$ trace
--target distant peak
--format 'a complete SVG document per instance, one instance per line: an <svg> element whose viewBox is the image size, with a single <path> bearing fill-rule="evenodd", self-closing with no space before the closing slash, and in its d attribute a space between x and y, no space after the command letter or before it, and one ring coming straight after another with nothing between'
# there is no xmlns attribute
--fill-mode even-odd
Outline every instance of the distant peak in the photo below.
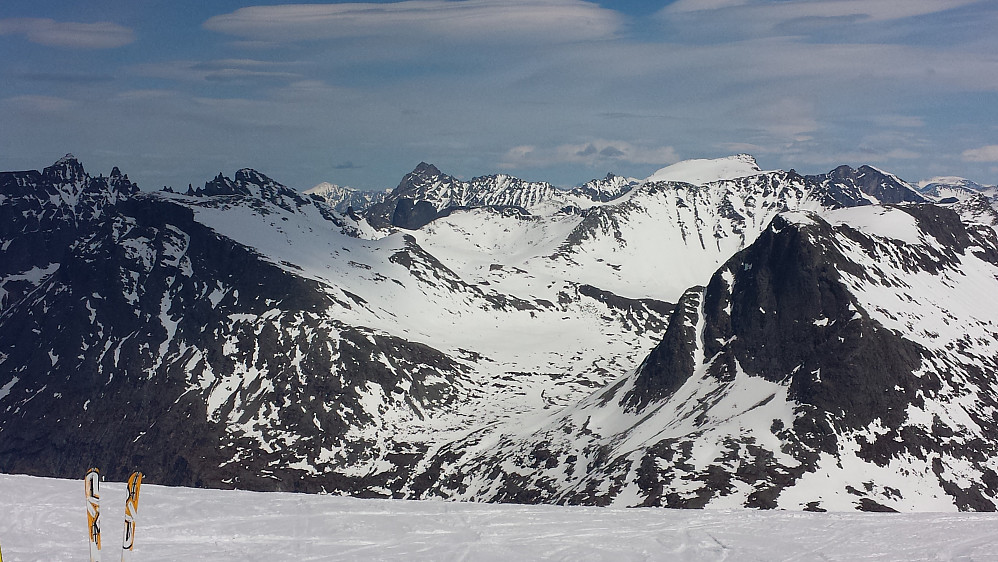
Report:
<svg viewBox="0 0 998 562"><path fill-rule="evenodd" d="M238 170L237 170L234 177L235 181L241 181L249 183L263 183L272 182L273 180L265 175L251 168L243 168Z"/></svg>
<svg viewBox="0 0 998 562"><path fill-rule="evenodd" d="M325 195L336 192L354 191L353 188L342 186L328 182L322 182L302 192L309 195Z"/></svg>
<svg viewBox="0 0 998 562"><path fill-rule="evenodd" d="M682 161L660 169L646 180L650 182L661 181L673 181L684 182L698 185L726 179L734 179L758 174L762 172L753 156L746 154L738 154L731 156L713 159L694 159Z"/></svg>
<svg viewBox="0 0 998 562"><path fill-rule="evenodd" d="M43 173L48 176L60 182L73 182L84 178L86 174L82 165L73 154L67 154L52 165L44 169Z"/></svg>
<svg viewBox="0 0 998 562"><path fill-rule="evenodd" d="M442 173L435 165L424 162L420 162L415 168L412 173L419 175L439 175Z"/></svg>
<svg viewBox="0 0 998 562"><path fill-rule="evenodd" d="M929 185L935 184L950 185L962 185L967 183L971 180L962 177L954 176L937 176L927 179L919 180L917 183L918 187L923 188Z"/></svg>

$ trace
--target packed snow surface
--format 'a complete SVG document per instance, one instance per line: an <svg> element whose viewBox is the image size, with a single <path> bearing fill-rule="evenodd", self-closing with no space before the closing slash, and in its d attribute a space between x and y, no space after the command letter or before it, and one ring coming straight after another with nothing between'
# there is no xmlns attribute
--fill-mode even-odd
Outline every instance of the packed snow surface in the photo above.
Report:
<svg viewBox="0 0 998 562"><path fill-rule="evenodd" d="M764 512L745 510L671 510L655 508L627 509L358 499L332 496L171 488L146 484L141 489L133 560L145 562L185 560L237 561L314 560L639 560L849 560L998 560L998 514L901 514ZM0 474L0 492L4 509L0 524L0 547L7 560L22 562L85 559L88 551L86 516L82 482ZM121 538L125 493L124 484L105 482L100 486L103 559L115 559Z"/></svg>
<svg viewBox="0 0 998 562"><path fill-rule="evenodd" d="M682 161L660 169L645 180L649 182L656 182L665 181L682 182L699 185L721 180L735 179L758 174L762 172L752 155L740 154L728 157L713 159L694 159Z"/></svg>

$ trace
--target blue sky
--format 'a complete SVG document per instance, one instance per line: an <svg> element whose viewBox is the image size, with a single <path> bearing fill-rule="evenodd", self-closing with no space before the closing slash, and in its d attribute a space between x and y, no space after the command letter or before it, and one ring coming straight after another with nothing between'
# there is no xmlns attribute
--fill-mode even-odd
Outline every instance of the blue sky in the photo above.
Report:
<svg viewBox="0 0 998 562"><path fill-rule="evenodd" d="M640 177L681 159L751 153L767 169L792 168L809 173L826 171L840 164L878 166L911 181L939 175L960 175L988 185L998 181L998 2L990 0L710 0L587 2L575 0L437 0L323 4L164 0L4 0L0 12L0 170L40 168L72 151L92 173L107 172L116 164L144 189L200 184L217 174L249 166L301 190L323 181L364 188L392 187L421 160L461 177L501 172L571 186L609 172Z"/></svg>

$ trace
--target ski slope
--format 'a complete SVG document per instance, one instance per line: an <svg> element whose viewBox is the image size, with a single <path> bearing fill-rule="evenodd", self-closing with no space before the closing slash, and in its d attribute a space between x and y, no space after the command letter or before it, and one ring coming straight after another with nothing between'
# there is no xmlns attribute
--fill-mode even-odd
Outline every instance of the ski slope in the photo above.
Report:
<svg viewBox="0 0 998 562"><path fill-rule="evenodd" d="M133 560L142 562L208 560L215 562L354 560L614 560L658 560L681 561L710 560L911 560L998 561L998 514L901 514L766 512L743 510L678 510L509 505L390 500L368 500L331 496L171 488L147 484L142 487ZM88 550L83 482L14 475L0 475L0 546L7 562L85 560ZM117 560L123 524L124 483L107 483L101 484L104 560Z"/></svg>

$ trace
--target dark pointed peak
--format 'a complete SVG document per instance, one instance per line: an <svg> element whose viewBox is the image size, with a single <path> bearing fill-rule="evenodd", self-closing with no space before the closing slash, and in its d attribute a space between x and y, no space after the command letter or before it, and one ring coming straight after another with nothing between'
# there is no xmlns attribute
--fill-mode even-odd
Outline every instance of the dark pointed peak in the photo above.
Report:
<svg viewBox="0 0 998 562"><path fill-rule="evenodd" d="M61 183L71 183L75 181L83 179L86 175L84 168L77 158L71 154L66 154L52 165L43 170L43 175L54 181Z"/></svg>
<svg viewBox="0 0 998 562"><path fill-rule="evenodd" d="M243 194L243 190L239 190L234 182L225 176L220 172L215 178L205 183L204 188L192 189L189 186L188 195L203 196L228 195Z"/></svg>
<svg viewBox="0 0 998 562"><path fill-rule="evenodd" d="M828 176L832 178L839 178L846 177L854 175L856 171L848 165L840 165L829 172Z"/></svg>
<svg viewBox="0 0 998 562"><path fill-rule="evenodd" d="M420 162L413 170L412 174L422 176L426 176L441 175L442 173L437 167L431 164L424 162Z"/></svg>
<svg viewBox="0 0 998 562"><path fill-rule="evenodd" d="M236 182L243 182L261 185L272 183L278 183L267 176L251 168L244 168L236 171L234 178Z"/></svg>
<svg viewBox="0 0 998 562"><path fill-rule="evenodd" d="M130 181L127 174L123 174L117 166L115 166L110 173L108 180L108 184L112 189L116 190L123 195L134 195L140 191L137 185Z"/></svg>
<svg viewBox="0 0 998 562"><path fill-rule="evenodd" d="M440 181L446 182L450 180L457 181L456 179L443 173L434 165L424 162L420 162L413 171L405 175L392 193L396 196L408 193L419 186Z"/></svg>

